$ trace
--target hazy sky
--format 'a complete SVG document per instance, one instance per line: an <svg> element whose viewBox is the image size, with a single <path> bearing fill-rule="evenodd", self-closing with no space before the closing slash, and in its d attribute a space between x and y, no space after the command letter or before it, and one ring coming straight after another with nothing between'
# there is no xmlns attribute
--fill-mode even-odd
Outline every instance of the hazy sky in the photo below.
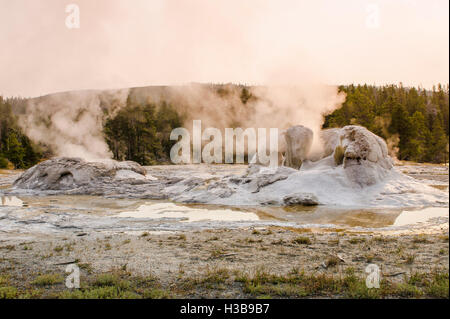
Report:
<svg viewBox="0 0 450 319"><path fill-rule="evenodd" d="M83 89L97 89L194 82L234 82L260 84L277 84L315 81L331 84L360 83L380 84L402 82L406 85L420 85L428 87L439 82L448 83L449 73L449 0L340 0L305 1L301 0L57 0L0 0L0 94L7 95L34 96L60 91ZM66 28L66 6L73 3L80 7L80 29Z"/></svg>

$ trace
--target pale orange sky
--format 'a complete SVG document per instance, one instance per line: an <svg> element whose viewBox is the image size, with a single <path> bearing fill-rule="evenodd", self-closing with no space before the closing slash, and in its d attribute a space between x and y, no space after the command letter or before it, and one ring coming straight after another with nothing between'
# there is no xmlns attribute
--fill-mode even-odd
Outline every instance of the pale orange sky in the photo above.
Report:
<svg viewBox="0 0 450 319"><path fill-rule="evenodd" d="M399 83L429 87L439 82L448 84L449 72L449 0L339 0L308 1L294 0L151 0L0 0L0 95L36 96L65 90L119 88L123 87L196 82L234 82L254 84L321 82L329 84L364 83L374 84ZM80 29L68 29L65 24L66 15L65 8L70 2L80 6Z"/></svg>

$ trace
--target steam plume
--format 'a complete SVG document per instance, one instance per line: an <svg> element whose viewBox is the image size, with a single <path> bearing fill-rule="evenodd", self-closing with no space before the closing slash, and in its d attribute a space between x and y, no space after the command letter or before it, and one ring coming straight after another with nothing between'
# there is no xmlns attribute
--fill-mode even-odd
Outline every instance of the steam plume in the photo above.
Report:
<svg viewBox="0 0 450 319"><path fill-rule="evenodd" d="M56 156L66 156L81 157L88 160L104 159L112 157L102 134L102 125L107 112L113 114L124 105L128 94L128 90L120 90L99 92L95 91L87 91L60 93L29 100L26 115L19 117L19 123L29 137L35 142L48 146Z"/></svg>
<svg viewBox="0 0 450 319"><path fill-rule="evenodd" d="M315 134L314 152L320 150L320 141L317 137L323 122L323 115L333 110L343 102L344 95L338 94L336 87L316 84L297 86L257 86L247 88L247 99L243 98L244 87L235 85L213 85L192 84L184 86L160 87L148 87L132 89L101 91L80 91L55 94L29 100L26 115L20 118L20 123L29 137L37 143L48 145L56 156L76 156L90 160L111 158L111 154L104 140L102 131L104 120L125 106L129 95L135 100L147 103L159 104L164 101L174 106L185 119L184 127L191 128L192 120L201 119L204 127L213 127L223 129L227 127L258 128L267 128L276 127L283 130L293 125L303 125L312 129Z"/></svg>

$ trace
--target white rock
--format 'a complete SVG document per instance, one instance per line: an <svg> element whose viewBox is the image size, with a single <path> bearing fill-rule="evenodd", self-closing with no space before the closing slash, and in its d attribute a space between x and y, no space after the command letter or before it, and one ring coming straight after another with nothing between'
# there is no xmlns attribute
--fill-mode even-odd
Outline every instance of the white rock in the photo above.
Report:
<svg viewBox="0 0 450 319"><path fill-rule="evenodd" d="M20 189L55 190L66 190L92 186L102 183L113 183L116 178L121 179L131 179L133 180L146 179L146 170L138 164L130 161L124 162L118 162L110 160L102 162L87 162L80 158L70 158L65 157L61 158L57 158L45 161L34 166L26 171L14 182L13 186Z"/></svg>
<svg viewBox="0 0 450 319"><path fill-rule="evenodd" d="M307 157L312 145L313 138L313 134L312 130L301 125L297 125L289 128L285 134L286 143L286 147L285 166L291 167L297 169L301 167L302 163Z"/></svg>
<svg viewBox="0 0 450 319"><path fill-rule="evenodd" d="M293 205L314 206L319 204L319 201L315 195L311 193L296 193L285 196L283 199L283 203L288 206Z"/></svg>

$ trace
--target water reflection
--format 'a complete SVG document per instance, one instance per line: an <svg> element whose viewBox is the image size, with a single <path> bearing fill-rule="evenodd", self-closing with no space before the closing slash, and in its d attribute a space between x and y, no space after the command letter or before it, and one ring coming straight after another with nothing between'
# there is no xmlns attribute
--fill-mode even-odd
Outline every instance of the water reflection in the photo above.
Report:
<svg viewBox="0 0 450 319"><path fill-rule="evenodd" d="M208 208L190 207L186 205L177 205L173 203L158 203L154 204L148 204L142 205L137 209L133 211L120 212L116 217L125 217L144 218L159 219L164 218L181 219L185 222L212 221L255 221L260 220L257 214L249 212L243 212L238 210L226 209L214 209Z"/></svg>
<svg viewBox="0 0 450 319"><path fill-rule="evenodd" d="M302 224L330 224L338 226L373 228L379 228L393 226L413 225L419 223L426 222L435 217L449 217L449 213L448 208L438 207L431 207L419 209L410 209L408 210L396 208L392 209L359 209L355 210L331 208L318 206L309 208L305 207L295 207L281 208L277 207L255 208L257 213L263 220L270 216L275 219Z"/></svg>
<svg viewBox="0 0 450 319"><path fill-rule="evenodd" d="M402 211L398 209L341 209L318 206L316 207L273 207L255 208L259 216L266 216L270 215L274 219L301 224L329 224L346 227L364 227L377 228L391 226Z"/></svg>
<svg viewBox="0 0 450 319"><path fill-rule="evenodd" d="M414 211L403 211L394 222L393 226L401 226L414 224L426 222L433 218L440 217L449 217L449 212L448 208L434 207L431 207L423 209Z"/></svg>
<svg viewBox="0 0 450 319"><path fill-rule="evenodd" d="M14 196L3 196L1 197L0 198L0 206L11 206L20 207L24 206L24 202L19 198Z"/></svg>
<svg viewBox="0 0 450 319"><path fill-rule="evenodd" d="M73 211L96 214L97 215L108 215L108 214L121 212L125 210L135 209L145 201L137 199L114 199L97 196L81 195L74 196L68 195L57 195L55 196L23 196L19 197L11 196L0 196L0 206L8 206L29 207L46 209L46 210L54 212L65 211Z"/></svg>
<svg viewBox="0 0 450 319"><path fill-rule="evenodd" d="M292 223L302 225L306 224L323 225L334 225L340 227L382 228L382 227L411 225L425 222L434 217L449 217L448 208L431 207L417 210L411 209L343 209L322 206L312 207L295 206L291 207L258 206L234 207L199 204L176 204L171 202L134 199L114 199L95 196L76 196L58 195L60 196L30 197L0 196L0 206L29 207L40 209L44 211L56 213L61 212L73 212L103 216L153 219L158 220L172 219L173 221L188 222L210 221L214 222L265 221L275 221Z"/></svg>

